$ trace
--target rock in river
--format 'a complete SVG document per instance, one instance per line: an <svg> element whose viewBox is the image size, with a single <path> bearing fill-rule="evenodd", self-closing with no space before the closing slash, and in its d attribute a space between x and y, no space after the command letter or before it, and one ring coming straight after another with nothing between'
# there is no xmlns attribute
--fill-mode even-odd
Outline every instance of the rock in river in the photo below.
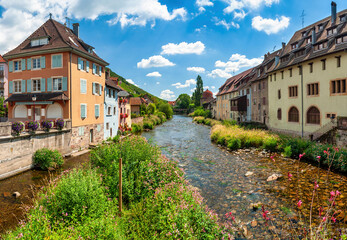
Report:
<svg viewBox="0 0 347 240"><path fill-rule="evenodd" d="M18 198L22 195L18 192L15 192L11 195L14 196L16 198Z"/></svg>
<svg viewBox="0 0 347 240"><path fill-rule="evenodd" d="M248 177L254 174L252 173L254 172L249 171L247 172L246 172L245 176Z"/></svg>
<svg viewBox="0 0 347 240"><path fill-rule="evenodd" d="M283 175L281 174L273 174L267 178L267 182L272 181L274 181L278 179L283 177Z"/></svg>

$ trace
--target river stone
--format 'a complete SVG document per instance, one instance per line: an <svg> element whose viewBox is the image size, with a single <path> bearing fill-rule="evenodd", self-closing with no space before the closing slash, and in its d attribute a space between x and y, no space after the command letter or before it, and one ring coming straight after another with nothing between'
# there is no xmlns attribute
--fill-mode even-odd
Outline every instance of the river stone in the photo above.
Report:
<svg viewBox="0 0 347 240"><path fill-rule="evenodd" d="M11 195L14 196L16 198L18 198L22 195L18 192L15 192Z"/></svg>
<svg viewBox="0 0 347 240"><path fill-rule="evenodd" d="M283 175L281 174L273 174L267 178L267 182L274 181L278 179L283 177Z"/></svg>
<svg viewBox="0 0 347 240"><path fill-rule="evenodd" d="M258 221L254 220L251 222L251 226L254 227L256 227L258 223L256 222Z"/></svg>
<svg viewBox="0 0 347 240"><path fill-rule="evenodd" d="M248 177L254 174L252 173L254 172L249 171L247 172L246 172L245 176Z"/></svg>

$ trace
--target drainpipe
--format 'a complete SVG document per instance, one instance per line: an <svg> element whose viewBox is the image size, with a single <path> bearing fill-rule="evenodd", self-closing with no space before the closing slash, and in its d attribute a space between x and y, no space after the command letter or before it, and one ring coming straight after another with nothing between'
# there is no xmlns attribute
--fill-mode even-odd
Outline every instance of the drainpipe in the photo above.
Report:
<svg viewBox="0 0 347 240"><path fill-rule="evenodd" d="M301 135L302 139L304 136L304 103L303 96L304 98L303 84L304 86L303 81L303 68L302 66L298 66L299 68L300 73L301 71L301 125L302 123Z"/></svg>
<svg viewBox="0 0 347 240"><path fill-rule="evenodd" d="M70 84L70 97L69 95L70 99L70 111L71 125L71 129L73 124L72 123L72 54L70 51L70 82L69 80Z"/></svg>

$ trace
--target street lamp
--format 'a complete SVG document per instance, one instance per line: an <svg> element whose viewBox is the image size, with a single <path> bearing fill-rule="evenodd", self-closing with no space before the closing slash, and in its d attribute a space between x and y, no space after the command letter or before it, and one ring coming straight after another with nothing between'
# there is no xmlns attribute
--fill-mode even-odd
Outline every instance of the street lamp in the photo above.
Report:
<svg viewBox="0 0 347 240"><path fill-rule="evenodd" d="M36 99L36 95L33 95L32 97L32 101L35 102L37 98Z"/></svg>

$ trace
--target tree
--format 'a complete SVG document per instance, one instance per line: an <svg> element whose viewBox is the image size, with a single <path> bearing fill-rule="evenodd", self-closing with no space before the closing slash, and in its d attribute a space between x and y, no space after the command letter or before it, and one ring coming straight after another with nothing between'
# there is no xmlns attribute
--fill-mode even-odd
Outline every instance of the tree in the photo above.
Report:
<svg viewBox="0 0 347 240"><path fill-rule="evenodd" d="M150 103L147 107L147 110L148 114L154 114L156 110L156 107L154 103Z"/></svg>
<svg viewBox="0 0 347 240"><path fill-rule="evenodd" d="M200 106L200 100L202 96L203 92L203 83L202 79L200 75L198 75L196 81L197 79L196 89L193 94L193 99L192 99L195 105L196 106Z"/></svg>
<svg viewBox="0 0 347 240"><path fill-rule="evenodd" d="M177 104L178 108L183 109L188 109L191 102L191 99L189 95L187 94L180 94L176 101L176 106Z"/></svg>
<svg viewBox="0 0 347 240"><path fill-rule="evenodd" d="M162 102L159 106L159 108L158 108L160 112L163 112L166 116L167 119L171 119L173 115L173 110L170 104Z"/></svg>
<svg viewBox="0 0 347 240"><path fill-rule="evenodd" d="M3 117L7 116L8 110L7 104L5 103L4 102L5 98L4 100L4 97L0 97L0 117Z"/></svg>

